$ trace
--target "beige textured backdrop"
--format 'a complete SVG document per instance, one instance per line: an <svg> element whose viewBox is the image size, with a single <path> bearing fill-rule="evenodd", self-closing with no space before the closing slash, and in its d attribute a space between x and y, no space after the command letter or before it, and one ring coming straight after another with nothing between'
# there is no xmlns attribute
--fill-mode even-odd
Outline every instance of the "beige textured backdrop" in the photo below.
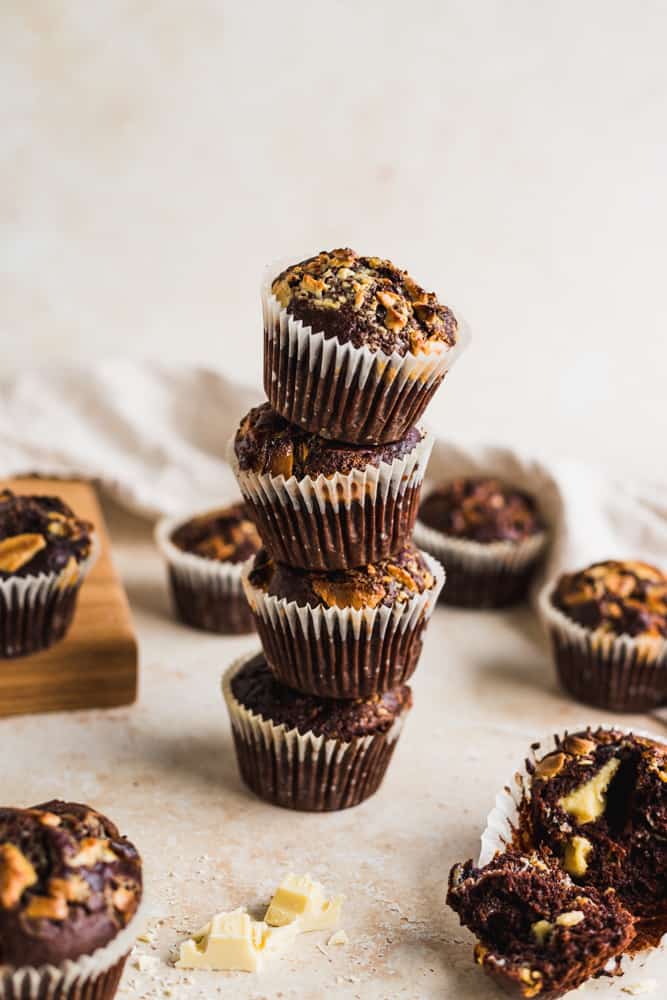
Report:
<svg viewBox="0 0 667 1000"><path fill-rule="evenodd" d="M219 363L256 382L260 371L257 279L264 261L343 243L394 257L466 313L476 341L430 413L442 430L626 463L657 471L667 430L663 380L667 358L667 301L665 294L667 64L664 59L667 8L662 2L440 0L280 3L163 0L159 3L91 0L5 0L0 11L0 332L4 366L117 353Z"/></svg>

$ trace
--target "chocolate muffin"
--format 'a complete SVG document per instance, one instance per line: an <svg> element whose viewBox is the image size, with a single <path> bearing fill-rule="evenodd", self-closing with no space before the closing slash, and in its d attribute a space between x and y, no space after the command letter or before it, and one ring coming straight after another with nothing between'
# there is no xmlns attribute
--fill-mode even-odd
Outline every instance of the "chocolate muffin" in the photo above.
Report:
<svg viewBox="0 0 667 1000"><path fill-rule="evenodd" d="M634 918L622 905L613 890L600 891L587 885L584 890L546 856L506 852L481 869L469 862L454 866L451 872L447 902L459 916L462 925L468 927L478 939L474 953L476 962L508 993L520 997L553 1000L603 971L608 962L628 948L635 935Z"/></svg>
<svg viewBox="0 0 667 1000"><path fill-rule="evenodd" d="M547 536L545 523L534 498L513 486L493 477L466 477L453 480L432 490L421 504L415 530L416 542L437 558L447 567L448 585L442 596L444 603L466 607L493 608L510 605L524 599L546 547Z"/></svg>
<svg viewBox="0 0 667 1000"><path fill-rule="evenodd" d="M409 544L388 559L352 570L327 573L302 571L272 561L265 551L259 552L245 579L246 592L267 659L276 677L283 683L305 693L332 698L364 698L399 686L413 674L421 652L424 631L445 578L441 565Z"/></svg>
<svg viewBox="0 0 667 1000"><path fill-rule="evenodd" d="M565 574L542 596L541 609L551 642L559 678L565 689L579 701L616 711L647 711L662 704L667 698L667 576L660 570L643 562L610 560L594 564L581 571Z"/></svg>
<svg viewBox="0 0 667 1000"><path fill-rule="evenodd" d="M405 684L372 698L349 700L324 699L302 694L278 682L262 653L240 658L223 677L223 693L229 710L235 747L242 779L259 796L275 804L298 810L319 811L337 810L357 805L378 790L393 753L404 719L412 705L411 689Z"/></svg>
<svg viewBox="0 0 667 1000"><path fill-rule="evenodd" d="M372 444L400 440L419 419L450 366L463 339L461 325L450 308L440 303L435 294L420 287L408 273L380 257L362 256L347 248L321 253L272 275L263 288L265 343L264 387L273 409L294 424L334 440Z"/></svg>
<svg viewBox="0 0 667 1000"><path fill-rule="evenodd" d="M663 932L667 927L667 746L650 739L612 729L597 728L556 738L554 749L527 766L531 775L530 794L525 796L521 806L520 827L524 841L550 849L576 883L604 891L612 887L627 910L642 921L659 922Z"/></svg>
<svg viewBox="0 0 667 1000"><path fill-rule="evenodd" d="M63 1000L77 1000L84 995L92 1000L107 1000L114 995L135 936L129 927L142 898L142 863L137 851L110 820L85 804L53 801L28 809L0 808L0 994L9 1000L57 996Z"/></svg>
<svg viewBox="0 0 667 1000"><path fill-rule="evenodd" d="M244 418L235 437L233 463L239 484L267 549L276 560L304 569L327 570L347 569L381 560L402 547L411 535L417 512L423 476L433 440L417 427L411 427L399 441L376 446L345 444L332 441L294 426L270 408L268 403L252 409Z"/></svg>
<svg viewBox="0 0 667 1000"><path fill-rule="evenodd" d="M156 541L168 565L170 589L177 614L181 621L193 627L222 634L241 634L254 631L254 620L243 592L241 577L243 563L261 548L261 542L253 521L242 502L211 511L185 519L163 519L156 528Z"/></svg>
<svg viewBox="0 0 667 1000"><path fill-rule="evenodd" d="M0 494L0 657L8 658L25 655L47 648L65 636L74 616L79 589L94 560L93 526L89 522L79 519L65 502L54 496L17 495L10 490L2 490Z"/></svg>

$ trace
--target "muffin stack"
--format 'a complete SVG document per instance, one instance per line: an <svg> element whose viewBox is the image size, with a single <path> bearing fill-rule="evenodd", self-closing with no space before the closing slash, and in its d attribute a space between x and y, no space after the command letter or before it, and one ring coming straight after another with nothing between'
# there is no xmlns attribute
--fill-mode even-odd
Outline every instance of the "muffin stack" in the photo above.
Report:
<svg viewBox="0 0 667 1000"><path fill-rule="evenodd" d="M269 276L262 289L264 320L264 386L269 402L251 410L241 422L230 456L244 497L265 547L246 566L244 583L264 652L233 664L223 680L242 777L258 795L283 806L319 811L356 805L374 792L383 778L413 696L406 682L416 668L427 623L445 579L441 564L412 545L412 535L424 473L433 442L417 423L462 345L462 332L454 314L388 261L344 249L321 254Z"/></svg>

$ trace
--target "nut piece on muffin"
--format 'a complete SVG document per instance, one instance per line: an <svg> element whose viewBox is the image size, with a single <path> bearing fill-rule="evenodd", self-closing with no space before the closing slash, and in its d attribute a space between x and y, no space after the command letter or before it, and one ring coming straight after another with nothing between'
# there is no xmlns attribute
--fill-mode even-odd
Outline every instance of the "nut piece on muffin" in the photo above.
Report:
<svg viewBox="0 0 667 1000"><path fill-rule="evenodd" d="M608 560L594 564L578 572L564 574L542 597L541 610L550 637L559 678L565 689L577 700L616 711L647 711L663 703L667 697L667 575L657 568L639 561Z"/></svg>
<svg viewBox="0 0 667 1000"><path fill-rule="evenodd" d="M275 804L295 809L313 811L336 810L354 806L370 796L378 789L393 753L402 723L412 704L411 690L406 684L370 698L344 700L303 695L277 680L262 653L238 660L223 677L223 691L230 715L238 763L243 780L259 796Z"/></svg>
<svg viewBox="0 0 667 1000"><path fill-rule="evenodd" d="M4 489L0 494L0 638L0 658L22 656L47 648L64 637L72 622L80 586L93 561L93 525L89 522L78 518L68 505L57 496L19 495Z"/></svg>
<svg viewBox="0 0 667 1000"><path fill-rule="evenodd" d="M377 446L347 444L333 441L293 426L266 404L252 409L244 418L235 437L233 462L240 486L266 547L275 559L303 569L326 570L346 569L383 559L408 541L416 518L424 472L433 441L424 431L412 426L399 441Z"/></svg>
<svg viewBox="0 0 667 1000"><path fill-rule="evenodd" d="M461 324L450 308L440 302L434 293L425 291L407 272L379 257L363 256L348 248L321 252L313 257L285 268L263 287L265 339L264 387L272 407L294 424L335 440L368 443L398 440L417 422L445 375L462 343Z"/></svg>
<svg viewBox="0 0 667 1000"><path fill-rule="evenodd" d="M652 740L615 730L589 729L557 740L555 749L530 766L532 773L530 795L522 802L520 828L532 844L549 849L577 882L603 890L613 887L621 901L635 916L644 919L667 919L667 747Z"/></svg>
<svg viewBox="0 0 667 1000"><path fill-rule="evenodd" d="M495 477L461 477L434 488L421 503L415 533L416 542L444 563L448 574L448 584L442 598L445 603L466 607L491 608L506 606L523 600L546 548L547 536L546 525L535 499L524 491Z"/></svg>
<svg viewBox="0 0 667 1000"><path fill-rule="evenodd" d="M462 924L470 929L478 939L474 954L476 962L508 993L520 997L554 1000L603 970L607 963L625 950L633 940L635 933L633 916L622 906L614 892L580 887L546 857L534 852L527 855L507 851L479 870L471 862L455 865L451 872L447 902L458 914Z"/></svg>
<svg viewBox="0 0 667 1000"><path fill-rule="evenodd" d="M163 519L156 528L156 541L168 564L170 587L176 612L181 621L193 627L222 634L243 634L254 630L253 618L244 595L241 580L242 565L261 548L261 539L245 505L240 502L226 507L208 511L186 519Z"/></svg>
<svg viewBox="0 0 667 1000"><path fill-rule="evenodd" d="M0 808L0 964L16 971L15 976L45 988L63 977L58 997L79 997L85 978L87 995L112 998L134 940L119 938L134 916L142 897L142 862L136 850L109 819L84 804L53 801L27 809ZM60 967L67 961L74 963L66 974L42 968L48 966ZM47 996L47 992L20 992L20 996ZM92 966L89 957L96 953Z"/></svg>
<svg viewBox="0 0 667 1000"><path fill-rule="evenodd" d="M273 561L265 551L260 552L249 570L244 586L266 656L278 680L298 690L322 697L341 698L368 697L406 682L416 668L422 648L424 632L444 581L444 573L439 564L409 543L388 559L352 570L327 573L301 571Z"/></svg>

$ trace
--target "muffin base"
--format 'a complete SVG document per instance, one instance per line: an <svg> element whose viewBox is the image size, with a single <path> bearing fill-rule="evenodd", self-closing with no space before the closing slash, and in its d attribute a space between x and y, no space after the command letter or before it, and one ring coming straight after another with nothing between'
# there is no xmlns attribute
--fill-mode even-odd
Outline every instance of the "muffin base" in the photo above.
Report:
<svg viewBox="0 0 667 1000"><path fill-rule="evenodd" d="M447 586L440 595L442 603L454 606L482 609L496 609L519 603L526 599L530 586L544 554L548 540L547 533L541 532L517 543L500 541L486 544L447 536L417 520L414 533L414 542L438 559L447 570Z"/></svg>
<svg viewBox="0 0 667 1000"><path fill-rule="evenodd" d="M239 593L220 594L217 589L207 587L200 582L193 582L170 569L169 576L171 595L176 612L180 620L191 627L220 634L233 635L249 634L255 631L255 620L244 594L239 587Z"/></svg>
<svg viewBox="0 0 667 1000"><path fill-rule="evenodd" d="M295 810L317 812L341 810L355 806L372 796L380 787L394 752L407 711L400 714L387 732L356 739L349 742L316 736L311 732L304 734L264 719L239 703L231 691L231 680L241 667L256 654L236 660L223 677L223 692L230 715L235 750L242 780L259 797L275 805Z"/></svg>
<svg viewBox="0 0 667 1000"><path fill-rule="evenodd" d="M267 661L277 679L289 686L305 693L323 697L350 699L368 697L405 683L416 669L422 649L424 632L445 580L444 570L432 557L425 555L428 568L435 578L433 589L417 595L400 607L361 610L299 606L295 603L267 595L261 588L253 587L247 578L253 562L246 563L243 580L249 605L255 615L256 625Z"/></svg>

